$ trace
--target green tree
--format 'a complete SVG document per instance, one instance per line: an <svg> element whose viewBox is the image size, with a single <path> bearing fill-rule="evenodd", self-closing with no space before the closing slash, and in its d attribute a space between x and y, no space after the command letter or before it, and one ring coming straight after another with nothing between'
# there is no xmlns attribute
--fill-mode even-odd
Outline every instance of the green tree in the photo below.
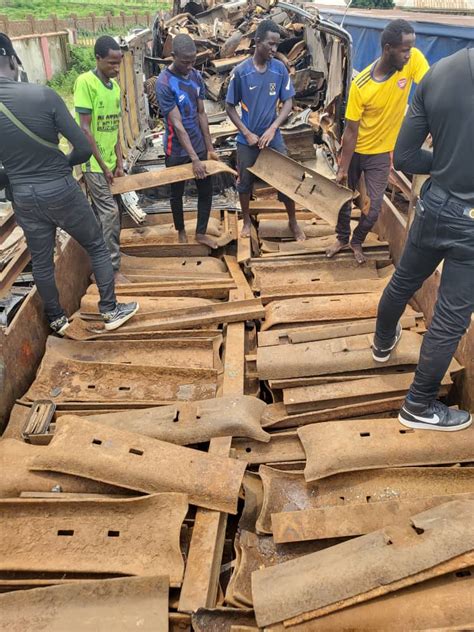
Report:
<svg viewBox="0 0 474 632"><path fill-rule="evenodd" d="M365 8L386 9L390 9L394 8L394 4L393 0L353 0L351 6L357 8Z"/></svg>

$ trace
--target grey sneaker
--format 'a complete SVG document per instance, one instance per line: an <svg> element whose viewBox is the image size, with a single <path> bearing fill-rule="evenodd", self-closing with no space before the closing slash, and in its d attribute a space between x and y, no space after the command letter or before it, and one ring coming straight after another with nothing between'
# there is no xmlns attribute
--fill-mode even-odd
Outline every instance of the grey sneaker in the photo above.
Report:
<svg viewBox="0 0 474 632"><path fill-rule="evenodd" d="M472 422L472 415L467 411L450 408L437 400L428 406L412 402L407 399L400 411L398 418L401 424L410 428L419 429L443 431L455 431L464 429L470 426Z"/></svg>
<svg viewBox="0 0 474 632"><path fill-rule="evenodd" d="M103 313L102 316L106 330L115 330L121 326L137 313L140 305L136 302L125 303L118 303L113 311Z"/></svg>
<svg viewBox="0 0 474 632"><path fill-rule="evenodd" d="M63 316L49 323L51 330L60 336L64 336L65 333L70 324L66 316Z"/></svg>
<svg viewBox="0 0 474 632"><path fill-rule="evenodd" d="M403 330L401 325L402 324L398 323L396 329L395 337L391 345L382 349L377 343L375 335L372 347L372 351L373 359L378 362L383 363L388 361L390 357L391 353L398 343L402 335Z"/></svg>

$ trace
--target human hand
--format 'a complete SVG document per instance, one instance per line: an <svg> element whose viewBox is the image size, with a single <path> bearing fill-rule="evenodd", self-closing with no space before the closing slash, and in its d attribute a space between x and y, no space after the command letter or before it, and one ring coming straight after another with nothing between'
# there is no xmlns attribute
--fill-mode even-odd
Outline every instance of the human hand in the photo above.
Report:
<svg viewBox="0 0 474 632"><path fill-rule="evenodd" d="M125 174L124 170L122 165L117 165L117 166L114 171L113 176L114 177L123 177Z"/></svg>
<svg viewBox="0 0 474 632"><path fill-rule="evenodd" d="M212 160L219 161L219 157L217 153L214 150L210 150L207 152L207 156L208 160Z"/></svg>
<svg viewBox="0 0 474 632"><path fill-rule="evenodd" d="M249 146L254 146L258 144L259 142L259 138L257 135L250 132L248 132L245 136L246 139Z"/></svg>
<svg viewBox="0 0 474 632"><path fill-rule="evenodd" d="M276 129L272 127L269 127L262 135L259 139L258 144L258 148L262 149L270 145L270 144L274 138L276 131Z"/></svg>
<svg viewBox="0 0 474 632"><path fill-rule="evenodd" d="M348 174L346 170L339 167L336 177L336 183L339 185L347 185L347 182Z"/></svg>
<svg viewBox="0 0 474 632"><path fill-rule="evenodd" d="M192 161L193 171L196 179L205 179L207 176L206 168L202 161L198 158Z"/></svg>
<svg viewBox="0 0 474 632"><path fill-rule="evenodd" d="M104 175L108 184L111 185L113 184L114 179L114 175L111 170L107 169L104 171Z"/></svg>

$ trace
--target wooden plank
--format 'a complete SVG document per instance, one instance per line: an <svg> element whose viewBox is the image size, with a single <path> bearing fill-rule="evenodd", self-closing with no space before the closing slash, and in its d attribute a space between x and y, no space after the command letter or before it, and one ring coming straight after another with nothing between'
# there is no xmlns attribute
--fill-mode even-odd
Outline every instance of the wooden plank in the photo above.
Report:
<svg viewBox="0 0 474 632"><path fill-rule="evenodd" d="M192 164L184 165L137 174L123 176L119 178L115 178L110 190L114 195L149 188L161 186L181 181L195 178ZM207 160L203 162L206 168L207 175L214 175L220 173L228 173L234 175L238 174L222 161Z"/></svg>
<svg viewBox="0 0 474 632"><path fill-rule="evenodd" d="M195 612L200 608L213 608L216 604L218 592L220 569L224 545L227 520L227 514L219 512L198 509L196 515L180 597L178 609L181 612ZM245 361L244 355L245 335L245 326L243 322L227 324L227 330L224 363L224 371L222 396L244 394L244 383ZM213 454L221 456L229 456L231 448L232 437L219 437L211 440L209 450ZM238 300L243 298L242 290L232 291L231 300Z"/></svg>

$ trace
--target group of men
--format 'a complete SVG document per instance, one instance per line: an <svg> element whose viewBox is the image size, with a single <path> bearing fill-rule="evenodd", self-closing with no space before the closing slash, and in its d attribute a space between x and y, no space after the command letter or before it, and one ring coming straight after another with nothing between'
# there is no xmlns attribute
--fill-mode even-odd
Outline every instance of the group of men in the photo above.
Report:
<svg viewBox="0 0 474 632"><path fill-rule="evenodd" d="M430 328L425 335L414 381L399 415L400 423L413 428L453 431L468 427L472 420L469 412L450 408L435 399L460 339L469 325L474 303L474 51L467 48L437 63L432 69L416 47L414 29L404 20L394 20L382 31L381 57L356 76L350 88L337 180L355 190L363 173L370 205L350 237L351 204L341 208L336 229L337 241L326 251L329 258L350 247L358 264L366 262L361 245L378 218L393 159L394 166L410 173L431 174L423 189L401 261L380 301L373 347L373 360L386 363L402 334L399 320L409 300L444 259L440 290ZM123 56L113 37L99 37L94 48L98 67L78 77L74 97L78 128L60 98L50 89L17 82L19 61L8 38L0 34L0 134L0 157L10 181L18 223L23 227L32 256L34 276L52 329L61 335L69 323L59 303L54 278L53 257L55 228L59 225L79 241L89 253L100 294L100 308L107 329L117 327L137 312L138 304L117 305L114 292L114 273L120 281L119 210L109 188L114 178L124 174L118 135L121 90L115 80ZM250 203L254 178L249 169L266 146L286 155L280 128L290 114L295 93L287 67L275 57L280 41L280 28L270 20L263 20L255 31L255 54L233 70L226 98L227 114L238 130L237 141L238 189L243 217L242 238L251 235ZM214 249L218 245L206 233L212 202L212 182L204 167L206 158L216 159L204 106L205 85L195 66L196 46L188 34L174 37L171 65L161 72L156 82L156 96L165 124L164 143L167 167L191 163L198 191L196 240ZM172 185L170 201L174 224L181 243L187 242L183 211L184 182ZM294 201L279 194L287 210L290 229L296 241L306 237L297 222ZM71 174L71 166L81 163L95 215ZM68 157L57 149L59 132L74 146ZM412 83L420 84L403 123ZM433 152L421 148L428 134L432 136Z"/></svg>

